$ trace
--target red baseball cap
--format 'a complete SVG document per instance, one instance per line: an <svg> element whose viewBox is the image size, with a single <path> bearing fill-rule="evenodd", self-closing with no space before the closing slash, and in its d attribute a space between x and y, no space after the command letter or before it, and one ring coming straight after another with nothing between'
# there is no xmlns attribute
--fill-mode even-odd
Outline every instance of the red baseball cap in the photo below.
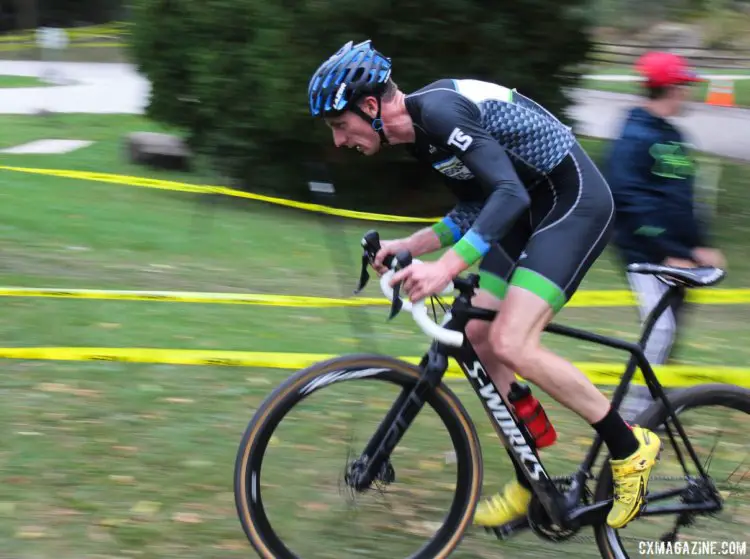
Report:
<svg viewBox="0 0 750 559"><path fill-rule="evenodd" d="M678 85L685 83L706 81L689 69L685 59L678 55L666 52L650 52L643 55L638 61L636 65L638 72L642 74L649 85L660 86Z"/></svg>

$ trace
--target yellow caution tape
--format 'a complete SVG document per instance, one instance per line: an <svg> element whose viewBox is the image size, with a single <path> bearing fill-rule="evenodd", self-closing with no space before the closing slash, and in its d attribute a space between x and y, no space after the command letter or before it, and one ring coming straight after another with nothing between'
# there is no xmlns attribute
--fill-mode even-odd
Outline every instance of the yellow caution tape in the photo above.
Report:
<svg viewBox="0 0 750 559"><path fill-rule="evenodd" d="M8 287L0 287L0 297L20 297L144 301L220 304L241 304L246 305L319 308L332 307L375 306L391 305L389 301L382 297L331 298L327 297L242 293L116 290ZM566 307L614 307L631 306L635 304L635 300L631 292L624 290L594 290L577 292ZM709 290L694 290L688 293L688 300L702 304L750 304L750 289L711 289Z"/></svg>
<svg viewBox="0 0 750 559"><path fill-rule="evenodd" d="M627 290L583 290L574 294L566 308L575 307L609 307L631 306L636 304L636 300L632 292ZM750 304L750 289L720 289L696 288L687 291L687 300L692 303L707 304Z"/></svg>
<svg viewBox="0 0 750 559"><path fill-rule="evenodd" d="M690 302L716 304L745 304L750 303L750 289L694 289L687 292L687 300Z"/></svg>
<svg viewBox="0 0 750 559"><path fill-rule="evenodd" d="M398 216L334 208L317 204L306 203L280 198L251 193L225 187L208 185L200 185L142 177L68 170L31 168L7 166L0 166L0 170L20 172L100 182L105 182L124 185L203 194L217 194L243 198L311 211L355 219L374 221L412 223L422 222L433 223L441 219L440 217L426 218Z"/></svg>
<svg viewBox="0 0 750 559"><path fill-rule="evenodd" d="M246 192L221 186L201 185L143 177L69 170L0 166L0 170L37 174L82 180L202 194L218 194L255 200L293 208L362 220L408 223L432 223L439 221L439 217L425 218L389 215L335 208ZM636 303L632 293L626 290L593 290L577 292L566 307L580 307L629 306ZM694 289L688 291L688 301L700 303L717 304L741 304L750 303L750 289L729 289L725 290L707 289ZM187 302L192 297L204 298L208 296L212 297L212 302L231 302L229 301L217 301L213 294L181 294L178 299ZM321 305L307 304L303 306L337 306L357 304L385 304L381 303L343 302L339 301L335 303L326 303ZM264 296L270 304L287 304L290 299L281 299L282 296ZM165 300L179 300L169 298L168 292L161 292L158 298ZM127 297L133 299L140 298L131 292ZM95 298L126 298L124 297L103 297L101 295ZM256 298L260 296L250 295L245 297ZM71 296L78 290L70 290ZM202 299L194 302L209 302ZM243 304L249 301L235 301Z"/></svg>
<svg viewBox="0 0 750 559"><path fill-rule="evenodd" d="M236 304L293 307L340 307L378 305L388 305L391 303L383 298L360 298L342 299L322 297L260 294L195 292L165 291L139 291L117 290L75 289L0 287L0 297L32 297L49 298L148 301L218 304Z"/></svg>
<svg viewBox="0 0 750 559"><path fill-rule="evenodd" d="M75 361L88 361L213 366L268 368L292 370L302 369L320 361L337 357L336 354L287 353L141 348L30 347L17 348L0 348L0 358L30 360ZM656 374L663 385L671 387L686 386L707 383L724 383L750 388L750 369L704 365L654 366ZM595 363L583 362L576 364L593 383L603 385L616 385L625 369L624 364ZM446 377L459 378L464 376L457 364L451 359ZM399 358L413 364L418 364L421 358L412 355ZM643 384L641 376L636 374L632 382Z"/></svg>
<svg viewBox="0 0 750 559"><path fill-rule="evenodd" d="M668 387L685 387L709 383L717 383L730 384L750 388L750 369L737 367L727 367L705 364L707 365L662 365L652 366L661 384ZM582 362L574 364L595 384L602 385L618 385L625 368L625 364L595 363ZM633 378L632 383L646 385L639 371Z"/></svg>

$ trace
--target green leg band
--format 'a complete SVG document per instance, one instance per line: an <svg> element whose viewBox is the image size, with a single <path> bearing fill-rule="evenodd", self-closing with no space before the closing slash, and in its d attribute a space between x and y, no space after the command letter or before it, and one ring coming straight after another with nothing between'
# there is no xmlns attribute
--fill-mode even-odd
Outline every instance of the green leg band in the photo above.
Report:
<svg viewBox="0 0 750 559"><path fill-rule="evenodd" d="M479 272L480 283L479 288L490 293L501 300L505 297L508 287L508 283L501 277L481 269Z"/></svg>
<svg viewBox="0 0 750 559"><path fill-rule="evenodd" d="M549 304L555 314L560 311L567 301L567 297L561 288L554 283L538 273L526 268L519 267L512 276L510 284L527 290L537 295Z"/></svg>

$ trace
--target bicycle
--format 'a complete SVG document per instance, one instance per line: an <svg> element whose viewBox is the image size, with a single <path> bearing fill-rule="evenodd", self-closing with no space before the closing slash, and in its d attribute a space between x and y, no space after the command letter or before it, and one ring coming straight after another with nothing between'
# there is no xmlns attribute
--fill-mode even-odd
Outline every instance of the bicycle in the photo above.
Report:
<svg viewBox="0 0 750 559"><path fill-rule="evenodd" d="M392 290L387 284L395 271L413 263L410 254L402 252L386 260L389 271L379 279L382 291L392 302L390 318L402 310L411 311L414 320L433 341L417 366L395 358L376 354L346 355L317 363L290 376L263 401L245 430L235 462L234 489L237 512L245 534L258 555L265 558L297 558L281 541L266 515L260 487L261 468L271 437L286 414L312 393L343 382L367 379L397 384L401 392L362 451L346 464L343 479L350 492L365 492L374 487L392 484L397 474L390 456L421 410L428 405L437 413L451 437L457 470L453 500L440 526L411 558L445 558L457 548L469 526L482 488L483 462L475 426L461 402L443 382L450 356L457 362L481 402L500 441L525 474L534 493L527 517L494 530L497 537L503 540L529 528L541 538L555 542L566 541L582 529L591 525L602 558L628 558L618 531L607 527L606 516L612 504L612 477L606 459L597 476L591 471L603 444L596 434L587 454L573 474L555 478L548 473L525 427L496 389L464 333L468 320L492 320L496 312L471 306L471 299L480 282L475 274L455 278L443 294L459 291L439 325L428 316L424 300L411 303L400 298L398 286ZM670 287L644 324L639 342L634 343L554 323L547 325L546 332L586 341L628 352L631 357L611 400L617 409L636 370L640 369L655 402L639 416L637 423L651 429L661 426L676 452L683 470L683 487L648 494L638 516L678 515L674 529L661 539L675 541L680 527L690 525L699 515L714 514L722 509L724 500L697 455L678 416L686 409L718 404L750 415L750 391L733 385L707 383L678 391L667 397L642 348L659 316L682 290L715 285L725 277L725 271L713 268L684 269L650 264L631 265L628 271L656 275ZM369 279L368 269L380 247L378 232L370 231L362 238L362 268L357 293L364 288ZM674 437L681 439L689 456L684 458ZM699 474L690 476L686 462L692 462ZM680 498L678 504L656 504L672 497ZM587 479L597 481L593 493L586 485Z"/></svg>

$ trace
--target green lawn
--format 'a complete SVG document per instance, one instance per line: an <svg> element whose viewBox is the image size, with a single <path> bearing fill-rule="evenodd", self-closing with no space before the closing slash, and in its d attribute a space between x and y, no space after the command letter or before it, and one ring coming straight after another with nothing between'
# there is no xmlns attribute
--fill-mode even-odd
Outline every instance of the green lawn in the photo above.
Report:
<svg viewBox="0 0 750 559"><path fill-rule="evenodd" d="M586 74L636 75L636 71L632 65L606 64L608 65L593 65L586 70ZM695 71L701 75L717 74L720 75L746 75L750 74L750 68L734 68L730 69L722 68L695 68Z"/></svg>
<svg viewBox="0 0 750 559"><path fill-rule="evenodd" d="M30 76L0 75L0 88L9 88L32 87L42 87L48 85L47 83L35 77Z"/></svg>
<svg viewBox="0 0 750 559"><path fill-rule="evenodd" d="M55 61L94 63L126 63L130 61L127 45L120 39L109 40L93 39L84 41L77 41L71 44L64 50L53 55ZM40 49L33 44L25 43L0 42L0 60L29 60L36 61L45 59Z"/></svg>
<svg viewBox="0 0 750 559"><path fill-rule="evenodd" d="M0 435L0 536L4 553L17 559L48 557L238 558L252 556L236 518L231 491L233 460L241 433L258 404L289 372L265 369L8 360L0 383L0 419L5 427ZM209 206L205 196L4 171L0 200L0 285L59 287L255 292L349 297L359 275L358 239L365 230L375 226L387 237L409 233L415 227L334 219L258 203L224 198ZM5 299L0 331L3 346L100 346L338 353L364 349L396 355L420 355L428 344L407 314L387 323L385 307L362 309L294 309L222 305L38 299ZM269 471L279 499L275 504L285 533L329 559L346 559L376 548L378 557L401 557L412 536L433 516L450 483L446 441L427 419L410 436L396 469L408 490L397 484L389 499L398 516L378 513L371 524L329 517L339 502L335 480L346 456L344 448L352 429L365 438L365 426L380 419L390 396L377 388L347 389L335 400L322 401L306 409L278 436ZM56 116L46 117L0 117L0 148L48 137L89 139L97 143L73 154L56 156L2 156L1 165L101 171L218 184L216 177L152 172L123 163L121 139L128 130L160 130L137 116ZM688 323L681 358L686 362L746 366L750 350L744 341L750 334L745 307L705 306ZM730 273L724 287L750 286L750 270L741 257L748 237L748 167L724 164L717 238L729 257ZM504 545L473 529L455 557L535 557L569 552L598 557L594 544L571 543L555 549L528 534ZM542 395L561 438L544 456L554 473L567 472L580 458L591 431L582 421ZM450 381L478 425L486 462L486 490L494 492L512 471L474 396L463 381ZM639 328L634 308L564 310L560 321L634 339ZM746 497L720 519L693 527L692 535L714 539L747 538L750 514ZM697 418L694 432L702 453L710 450L710 435L722 425L734 424L724 444L746 444L747 418L714 415ZM621 353L548 337L544 341L570 359L602 362L623 358ZM584 282L584 289L627 288L608 251ZM728 450L717 456L712 471L731 471L737 457ZM628 529L633 537L656 537L649 522ZM392 544L386 536L377 546L369 537L388 533L389 527L403 537ZM355 538L353 527L378 528ZM602 143L586 141L593 154L601 152ZM364 296L379 296L374 281Z"/></svg>
<svg viewBox="0 0 750 559"><path fill-rule="evenodd" d="M581 84L582 88L604 91L633 94L638 95L642 93L642 89L639 83L635 82L620 82L592 79L584 79ZM734 104L737 106L746 107L750 106L750 80L734 80ZM698 102L705 102L707 95L709 83L699 83L693 87L690 100Z"/></svg>

